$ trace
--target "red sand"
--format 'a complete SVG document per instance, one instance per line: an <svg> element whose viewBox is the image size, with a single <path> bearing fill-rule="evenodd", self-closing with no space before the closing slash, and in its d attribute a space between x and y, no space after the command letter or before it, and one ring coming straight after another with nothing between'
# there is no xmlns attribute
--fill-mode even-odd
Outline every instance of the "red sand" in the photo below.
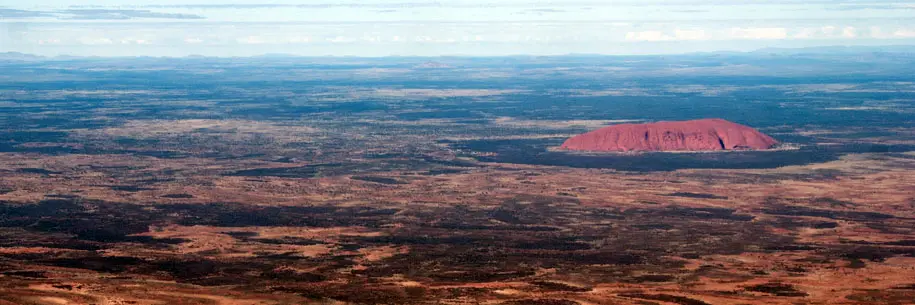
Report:
<svg viewBox="0 0 915 305"><path fill-rule="evenodd" d="M644 124L622 124L607 127L573 137L568 140L560 147L571 150L596 151L704 151L769 149L778 143L776 140L750 127L720 119L703 119L699 120L661 122Z"/></svg>

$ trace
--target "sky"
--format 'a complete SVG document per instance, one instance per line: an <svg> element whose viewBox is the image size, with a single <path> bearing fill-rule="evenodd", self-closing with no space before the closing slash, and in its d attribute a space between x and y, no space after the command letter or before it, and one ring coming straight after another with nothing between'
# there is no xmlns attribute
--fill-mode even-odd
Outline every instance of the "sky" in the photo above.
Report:
<svg viewBox="0 0 915 305"><path fill-rule="evenodd" d="M313 1L265 0L0 0L0 52L19 52L47 56L66 55L89 56L250 56L266 54L290 54L308 56L479 56L589 54L670 54L718 51L747 51L770 47L802 47L848 45L915 45L915 1L857 0L556 0L463 0L443 1L421 0L317 0Z"/></svg>

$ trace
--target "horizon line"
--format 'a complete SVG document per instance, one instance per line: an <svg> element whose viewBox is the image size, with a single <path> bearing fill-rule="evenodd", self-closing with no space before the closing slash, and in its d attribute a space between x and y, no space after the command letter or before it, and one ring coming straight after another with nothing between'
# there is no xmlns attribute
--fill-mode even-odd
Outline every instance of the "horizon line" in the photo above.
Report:
<svg viewBox="0 0 915 305"><path fill-rule="evenodd" d="M228 56L193 54L181 56L170 56L166 55L158 56L150 55L128 56L75 55L63 54L51 56L15 51L0 52L0 56L5 55L14 55L31 57L37 59L112 59L135 58L176 59L200 59L204 58L219 59L271 58L346 58L357 59L361 58L368 59L397 58L499 58L522 57L571 57L578 56L611 57L674 56L729 54L749 54L770 51L793 51L833 49L847 49L860 50L865 53L867 49L886 49L911 48L911 50L902 50L915 52L915 44L902 44L898 45L831 45L804 47L766 47L750 50L723 50L676 53L648 53L634 54L584 53L538 54L471 55L452 54L434 55L390 55L372 56L350 55L300 55L292 53L265 53L247 56Z"/></svg>

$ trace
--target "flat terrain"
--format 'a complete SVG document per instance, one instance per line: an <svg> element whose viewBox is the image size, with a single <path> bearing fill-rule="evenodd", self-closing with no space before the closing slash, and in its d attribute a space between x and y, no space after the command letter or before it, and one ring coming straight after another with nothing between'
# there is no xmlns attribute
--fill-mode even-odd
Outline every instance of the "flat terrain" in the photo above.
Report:
<svg viewBox="0 0 915 305"><path fill-rule="evenodd" d="M859 56L803 58L748 54L723 59L719 56L442 59L443 65L425 64L429 59L144 59L0 62L0 111L0 304L684 304L914 304L915 290L915 81L911 59L892 62ZM770 151L705 153L579 154L554 149L569 136L616 123L700 118L719 117L755 127L790 146Z"/></svg>

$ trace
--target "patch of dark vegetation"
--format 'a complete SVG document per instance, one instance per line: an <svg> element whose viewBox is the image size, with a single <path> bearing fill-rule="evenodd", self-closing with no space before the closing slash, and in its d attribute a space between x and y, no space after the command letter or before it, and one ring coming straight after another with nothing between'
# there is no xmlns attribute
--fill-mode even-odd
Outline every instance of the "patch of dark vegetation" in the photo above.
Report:
<svg viewBox="0 0 915 305"><path fill-rule="evenodd" d="M770 251L813 251L822 249L823 248L815 245L797 244L781 244L777 245L770 245L764 248L765 250Z"/></svg>
<svg viewBox="0 0 915 305"><path fill-rule="evenodd" d="M795 297L804 297L808 295L807 293L798 290L792 285L784 283L772 282L773 283L768 283L750 286L743 288L748 291L760 292L774 295L778 296Z"/></svg>
<svg viewBox="0 0 915 305"><path fill-rule="evenodd" d="M175 178L148 178L150 179L146 179L134 180L134 183L139 184L146 184L163 183L172 182L176 180Z"/></svg>
<svg viewBox="0 0 915 305"><path fill-rule="evenodd" d="M355 212L355 216L360 217L370 217L387 216L391 216L396 214L402 210L398 209L392 209L394 208L388 209L380 208L378 209L367 209L359 210Z"/></svg>
<svg viewBox="0 0 915 305"><path fill-rule="evenodd" d="M521 220L517 217L510 211L502 209L496 209L489 214L495 220L511 224L522 224Z"/></svg>
<svg viewBox="0 0 915 305"><path fill-rule="evenodd" d="M423 173L421 174L423 175L434 176L452 174L457 174L466 172L466 170L454 169L433 169L435 170L430 170Z"/></svg>
<svg viewBox="0 0 915 305"><path fill-rule="evenodd" d="M580 303L575 301L568 300L562 299L522 299L520 300L514 300L501 303L499 305L580 305Z"/></svg>
<svg viewBox="0 0 915 305"><path fill-rule="evenodd" d="M813 224L812 228L819 229L829 229L836 228L838 227L838 223L834 222L819 222L814 224Z"/></svg>
<svg viewBox="0 0 915 305"><path fill-rule="evenodd" d="M8 188L0 188L0 195L6 194L15 191L14 189Z"/></svg>
<svg viewBox="0 0 915 305"><path fill-rule="evenodd" d="M471 110L445 110L414 112L406 112L397 114L398 119L408 120L437 119L483 119L482 114Z"/></svg>
<svg viewBox="0 0 915 305"><path fill-rule="evenodd" d="M58 258L42 260L37 263L60 267L92 270L98 272L119 273L129 271L134 268L145 263L142 259L131 257L97 256L87 256L75 258Z"/></svg>
<svg viewBox="0 0 915 305"><path fill-rule="evenodd" d="M604 264L623 265L636 265L645 263L647 259L643 256L637 254L627 253L618 253L598 252L596 253L570 253L566 254L568 260L583 264L596 265Z"/></svg>
<svg viewBox="0 0 915 305"><path fill-rule="evenodd" d="M0 133L0 142L14 142L18 143L39 142L48 142L57 143L66 141L66 140L70 133L55 131L35 131L30 130L26 131L8 131Z"/></svg>
<svg viewBox="0 0 915 305"><path fill-rule="evenodd" d="M239 262L222 262L203 259L205 260L168 260L158 261L149 264L147 268L151 268L150 270L162 271L171 274L177 281L199 285L213 286L226 285L246 284L250 283L251 279L237 275L242 274L263 274L268 271L273 270L274 266L258 262L249 261Z"/></svg>
<svg viewBox="0 0 915 305"><path fill-rule="evenodd" d="M476 298L481 298L491 293L492 289L473 287L450 287L446 288L433 288L428 291L429 292L428 296L431 298L443 299Z"/></svg>
<svg viewBox="0 0 915 305"><path fill-rule="evenodd" d="M534 285L541 289L551 291L560 291L583 292L587 292L593 290L590 288L571 285L565 283L553 281L533 281L528 283Z"/></svg>
<svg viewBox="0 0 915 305"><path fill-rule="evenodd" d="M901 240L889 242L872 242L866 241L850 240L852 241L846 240L842 240L841 243L844 244L868 245L872 245L895 246L905 246L903 247L915 246L915 240Z"/></svg>
<svg viewBox="0 0 915 305"><path fill-rule="evenodd" d="M367 237L360 238L360 241L366 243L400 245L482 245L486 245L494 241L495 239L491 237L448 236L437 237L427 236L413 236L403 235L401 236L389 236Z"/></svg>
<svg viewBox="0 0 915 305"><path fill-rule="evenodd" d="M274 253L270 252L253 252L258 258L262 258L275 261L292 261L303 260L307 258L296 252Z"/></svg>
<svg viewBox="0 0 915 305"><path fill-rule="evenodd" d="M846 299L853 301L859 302L862 304L881 304L904 305L912 304L912 300L915 300L915 291L903 290L879 290L870 289L866 290L859 290L855 293L846 296Z"/></svg>
<svg viewBox="0 0 915 305"><path fill-rule="evenodd" d="M669 224L661 223L651 223L647 224L636 224L632 227L644 230L670 230L674 228L674 226Z"/></svg>
<svg viewBox="0 0 915 305"><path fill-rule="evenodd" d="M873 212L868 212L846 211L819 209L800 206L779 205L774 207L761 209L763 213L771 215L794 216L804 216L828 218L838 220L871 221L884 220L894 218L894 216L886 214Z"/></svg>
<svg viewBox="0 0 915 305"><path fill-rule="evenodd" d="M864 261L858 258L847 258L848 262L847 268L858 269L865 268L867 265Z"/></svg>
<svg viewBox="0 0 915 305"><path fill-rule="evenodd" d="M323 275L314 273L306 272L299 272L292 270L271 270L264 273L262 277L273 280L289 281L296 282L320 282L325 281L329 278Z"/></svg>
<svg viewBox="0 0 915 305"><path fill-rule="evenodd" d="M670 282L676 279L674 276L661 274L650 274L648 275L643 275L632 278L631 282L640 283L649 283L666 282Z"/></svg>
<svg viewBox="0 0 915 305"><path fill-rule="evenodd" d="M356 162L315 164L297 167L273 168L259 168L237 171L225 174L229 176L242 176L255 177L268 176L288 178L313 178L321 176L340 176L344 175L365 176L381 172L424 172L440 170L444 167L479 167L476 163L460 160L440 160L426 156L418 155L407 159L377 159L372 162Z"/></svg>
<svg viewBox="0 0 915 305"><path fill-rule="evenodd" d="M340 166L336 164L325 164L323 165L312 165L303 167L285 168L265 168L251 169L238 171L228 174L230 176L248 176L253 177L270 176L286 178L314 178L319 172L319 168L323 166Z"/></svg>
<svg viewBox="0 0 915 305"><path fill-rule="evenodd" d="M29 174L36 174L45 175L60 174L60 172L53 171L45 169L39 168L21 168L16 170L18 173Z"/></svg>
<svg viewBox="0 0 915 305"><path fill-rule="evenodd" d="M132 192L147 191L156 190L153 188L149 188L137 186L131 186L128 185L124 186L113 186L109 187L113 190L118 191Z"/></svg>
<svg viewBox="0 0 915 305"><path fill-rule="evenodd" d="M676 192L674 193L667 194L664 196L679 197L693 198L702 199L718 199L725 200L729 198L725 196L720 196L712 194L701 193L681 192Z"/></svg>
<svg viewBox="0 0 915 305"><path fill-rule="evenodd" d="M225 234L233 237L239 239L247 239L253 237L259 236L259 233L255 232L222 232Z"/></svg>
<svg viewBox="0 0 915 305"><path fill-rule="evenodd" d="M911 283L913 284L905 284L896 286L891 289L908 290L915 290L915 283Z"/></svg>
<svg viewBox="0 0 915 305"><path fill-rule="evenodd" d="M322 241L303 238L291 237L285 237L281 239L249 239L247 240L268 244L281 244L300 245L305 246L310 245L325 244Z"/></svg>
<svg viewBox="0 0 915 305"><path fill-rule="evenodd" d="M908 240L901 240L882 243L885 245L898 246L915 247L915 240L911 239L906 239Z"/></svg>
<svg viewBox="0 0 915 305"><path fill-rule="evenodd" d="M439 295L430 295L430 291L424 287L407 287L388 285L381 285L362 280L345 283L312 283L303 285L275 287L271 290L296 294L309 299L330 303L334 301L352 304L413 304L420 303L425 298L431 298Z"/></svg>
<svg viewBox="0 0 915 305"><path fill-rule="evenodd" d="M40 279L47 278L44 271L36 271L22 270L17 271L7 271L0 273L1 274L7 276L12 276L16 277L29 278Z"/></svg>
<svg viewBox="0 0 915 305"><path fill-rule="evenodd" d="M351 179L357 180L377 183L384 184L390 184L394 185L401 184L410 184L407 182L396 179L387 177L367 176L352 176Z"/></svg>
<svg viewBox="0 0 915 305"><path fill-rule="evenodd" d="M33 230L49 232L58 232L71 234L75 235L78 239L107 243L126 242L130 242L151 244L155 243L164 244L179 244L187 241L182 239L159 239L147 236L131 236L131 234L146 232L148 225L141 223L132 222L130 219L123 219L111 218L95 219L87 217L88 218L62 219L51 220L43 219L39 220L27 227Z"/></svg>
<svg viewBox="0 0 915 305"><path fill-rule="evenodd" d="M893 234L910 235L915 234L915 224L911 221L906 221L906 219L896 218L895 221L876 221L866 222L865 224L868 228L877 230L885 234Z"/></svg>
<svg viewBox="0 0 915 305"><path fill-rule="evenodd" d="M126 242L139 243L154 247L159 247L186 242L180 239L158 239L137 234L148 232L150 226L165 223L176 223L184 225L207 225L227 227L268 226L304 226L319 227L342 226L357 226L376 227L391 220L386 217L400 211L395 209L376 209L365 207L326 207L314 206L268 207L237 204L165 204L149 207L138 205L96 201L77 198L49 199L35 204L12 204L0 202L0 227L25 228L30 231L69 234L75 236L77 240L106 243Z"/></svg>
<svg viewBox="0 0 915 305"><path fill-rule="evenodd" d="M159 196L163 198L180 199L189 199L194 198L194 196L189 194L167 194L165 195L164 195Z"/></svg>
<svg viewBox="0 0 915 305"><path fill-rule="evenodd" d="M527 277L531 276L536 273L532 270L503 271L471 270L457 270L453 271L447 271L429 275L429 277L435 280L451 282L451 281L462 282L488 282L503 281Z"/></svg>
<svg viewBox="0 0 915 305"><path fill-rule="evenodd" d="M812 202L815 204L824 204L834 208L838 207L841 208L853 208L859 205L855 203L848 201L838 200L833 198L825 197L821 197L813 200Z"/></svg>
<svg viewBox="0 0 915 305"><path fill-rule="evenodd" d="M183 225L208 225L226 227L270 226L306 226L319 227L342 226L359 226L376 227L389 220L379 216L390 215L391 211L384 209L376 209L365 207L300 206L254 206L239 204L173 204L169 205L157 205L158 209L179 215L176 221Z"/></svg>
<svg viewBox="0 0 915 305"><path fill-rule="evenodd" d="M666 294L656 294L634 293L623 293L618 296L624 297L641 299L652 300L674 303L684 305L712 305L703 301L690 298L686 297L679 296Z"/></svg>
<svg viewBox="0 0 915 305"><path fill-rule="evenodd" d="M43 236L43 238L4 238L0 237L0 247L41 247L55 249L66 249L86 251L95 251L103 249L103 245L93 242L75 239L70 236L62 235L64 236ZM16 257L14 255L8 257Z"/></svg>
<svg viewBox="0 0 915 305"><path fill-rule="evenodd" d="M560 231L560 228L544 226L520 225L512 226L514 225L478 225L455 223L436 223L438 224L430 225L430 227L459 230L469 230L502 231L523 231L546 232Z"/></svg>
<svg viewBox="0 0 915 305"><path fill-rule="evenodd" d="M158 158L163 159L178 159L187 158L191 156L190 154L184 152L176 151L131 151L129 153L141 156L145 156Z"/></svg>
<svg viewBox="0 0 915 305"><path fill-rule="evenodd" d="M487 212L486 216L494 220L513 225L541 225L547 223L553 223L559 215L555 212L556 208L551 206L557 204L580 204L579 199L573 197L555 196L545 196L525 195L506 200L497 207ZM603 210L596 210L599 212L605 211Z"/></svg>
<svg viewBox="0 0 915 305"><path fill-rule="evenodd" d="M52 287L54 288L68 290L73 290L74 288L74 286L73 285L65 284L53 284Z"/></svg>
<svg viewBox="0 0 915 305"><path fill-rule="evenodd" d="M16 205L0 204L0 227L21 227L32 231L70 234L81 240L100 242L135 242L153 245L158 244L177 244L185 241L174 239L157 239L146 236L130 236L135 234L147 232L149 227L158 216L153 213L143 210L141 206L103 202L78 198L68 198L66 199L52 199L44 200L36 204L20 204Z"/></svg>
<svg viewBox="0 0 915 305"><path fill-rule="evenodd" d="M179 280L178 282L190 283L195 285L204 286L215 286L238 285L245 285L251 283L251 279L235 275L214 275L216 276L211 276L195 278L191 279Z"/></svg>
<svg viewBox="0 0 915 305"><path fill-rule="evenodd" d="M527 243L523 243L515 244L511 245L512 248L521 249L553 250L571 251L592 249L591 244L576 242L552 241L540 241L538 242Z"/></svg>
<svg viewBox="0 0 915 305"><path fill-rule="evenodd" d="M694 208L678 206L671 206L659 209L630 209L625 211L625 214L647 214L668 217L679 217L705 219L715 219L735 221L752 221L755 217L751 215L741 214L735 214L736 210L724 208L716 208L712 207L702 208Z"/></svg>
<svg viewBox="0 0 915 305"><path fill-rule="evenodd" d="M356 251L363 248L361 245L357 244L343 244L339 245L339 248L344 251Z"/></svg>
<svg viewBox="0 0 915 305"><path fill-rule="evenodd" d="M880 262L897 255L892 250L879 247L865 246L861 246L844 250L838 253L838 256L850 260L866 260L874 262Z"/></svg>
<svg viewBox="0 0 915 305"><path fill-rule="evenodd" d="M422 155L419 159L428 163L431 164L448 167L458 167L469 168L480 167L480 165L472 161L457 159L444 160L440 159L430 156Z"/></svg>
<svg viewBox="0 0 915 305"><path fill-rule="evenodd" d="M836 222L828 221L818 221L801 218L789 217L776 217L775 219L769 222L772 226L780 228L789 229L793 230L803 228L826 229L831 229L836 228L840 225Z"/></svg>

